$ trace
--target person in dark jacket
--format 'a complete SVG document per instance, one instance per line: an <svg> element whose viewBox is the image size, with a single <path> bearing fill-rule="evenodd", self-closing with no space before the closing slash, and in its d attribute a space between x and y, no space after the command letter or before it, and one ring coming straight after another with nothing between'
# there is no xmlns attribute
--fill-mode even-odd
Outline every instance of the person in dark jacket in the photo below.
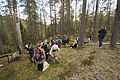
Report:
<svg viewBox="0 0 120 80"><path fill-rule="evenodd" d="M65 48L66 45L66 40L65 36L62 40L62 43Z"/></svg>
<svg viewBox="0 0 120 80"><path fill-rule="evenodd" d="M66 43L69 44L70 40L70 39L71 38L67 37Z"/></svg>
<svg viewBox="0 0 120 80"><path fill-rule="evenodd" d="M46 61L48 58L48 54L50 50L47 43L45 43L44 48L43 48L45 52L46 57Z"/></svg>
<svg viewBox="0 0 120 80"><path fill-rule="evenodd" d="M102 48L102 42L105 36L107 31L106 30L104 25L98 32L99 45L99 48Z"/></svg>
<svg viewBox="0 0 120 80"><path fill-rule="evenodd" d="M31 42L28 46L28 49L30 57L30 62L33 63L33 60L32 60L34 52L34 49Z"/></svg>

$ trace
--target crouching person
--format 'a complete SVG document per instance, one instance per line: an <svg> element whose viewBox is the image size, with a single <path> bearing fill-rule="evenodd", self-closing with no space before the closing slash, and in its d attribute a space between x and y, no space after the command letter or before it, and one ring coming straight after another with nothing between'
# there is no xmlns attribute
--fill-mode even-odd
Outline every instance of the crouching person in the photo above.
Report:
<svg viewBox="0 0 120 80"><path fill-rule="evenodd" d="M43 67L44 63L46 56L45 58L45 53L43 49L42 48L40 43L38 43L35 49L34 54L34 59L37 65L37 67L39 71L43 71Z"/></svg>
<svg viewBox="0 0 120 80"><path fill-rule="evenodd" d="M49 54L51 55L54 60L53 59L54 63L59 63L60 62L59 57L59 53L57 53L61 51L60 50L57 44L53 44L53 46L52 46Z"/></svg>
<svg viewBox="0 0 120 80"><path fill-rule="evenodd" d="M77 48L78 47L78 43L75 39L75 41L71 46L70 44L70 49L73 48Z"/></svg>

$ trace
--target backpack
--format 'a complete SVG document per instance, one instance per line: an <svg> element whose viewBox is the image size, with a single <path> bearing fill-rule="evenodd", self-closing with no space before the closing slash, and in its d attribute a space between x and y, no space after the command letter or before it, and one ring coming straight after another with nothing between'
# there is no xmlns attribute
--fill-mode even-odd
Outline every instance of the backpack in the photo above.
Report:
<svg viewBox="0 0 120 80"><path fill-rule="evenodd" d="M45 58L44 57L43 52L41 51L37 48L35 48L34 55L34 59L37 64L39 64L43 63Z"/></svg>
<svg viewBox="0 0 120 80"><path fill-rule="evenodd" d="M40 56L40 52L38 48L35 48L34 53L34 59L37 60L38 60Z"/></svg>
<svg viewBox="0 0 120 80"><path fill-rule="evenodd" d="M61 43L60 39L58 39L58 43Z"/></svg>

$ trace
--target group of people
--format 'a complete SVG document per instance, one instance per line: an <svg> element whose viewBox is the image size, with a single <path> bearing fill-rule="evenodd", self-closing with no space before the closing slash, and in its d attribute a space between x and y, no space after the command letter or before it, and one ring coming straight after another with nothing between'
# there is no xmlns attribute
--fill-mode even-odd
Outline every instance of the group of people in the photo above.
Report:
<svg viewBox="0 0 120 80"><path fill-rule="evenodd" d="M70 41L70 38L63 37L62 40L60 37L56 37L54 38L50 38L50 42L49 42L46 40L42 42L38 42L37 44L33 46L32 43L29 44L24 47L29 51L30 59L31 64L32 62L36 62L38 70L41 71L43 70L43 65L45 60L49 60L49 56L50 56L55 59L57 56L58 62L59 60L58 56L55 55L59 53L53 53L55 52L59 52L62 44L63 47L65 47L67 43L68 45ZM98 32L99 34L98 33L99 43L99 48L103 47L102 46L102 42L106 33L106 30L104 25ZM77 36L73 44L69 46L71 47L69 48L77 48L78 46L79 37ZM93 36L89 35L87 42L90 42L91 41L91 37Z"/></svg>
<svg viewBox="0 0 120 80"><path fill-rule="evenodd" d="M106 28L105 26L102 26L100 30L98 32L98 38L99 44L99 48L102 48L102 43L104 38L106 34L107 33ZM79 37L77 35L75 42L69 47L72 48L77 48L78 46ZM86 44L92 40L92 36L91 32L88 36L86 41L84 41L84 44Z"/></svg>
<svg viewBox="0 0 120 80"><path fill-rule="evenodd" d="M51 58L58 60L56 61L60 62L59 55L58 57L59 53L56 52L60 52L61 45L65 46L65 45L69 43L69 38L62 37L64 38L62 40L60 37L56 37L54 38L50 38L49 42L46 40L39 42L38 43L34 45L31 43L30 43L27 45L25 45L25 49L27 49L29 53L30 57L30 61L31 63L35 62L37 65L38 70L41 71L43 70L43 65L45 60L48 60L46 61L50 60L49 57L53 57Z"/></svg>

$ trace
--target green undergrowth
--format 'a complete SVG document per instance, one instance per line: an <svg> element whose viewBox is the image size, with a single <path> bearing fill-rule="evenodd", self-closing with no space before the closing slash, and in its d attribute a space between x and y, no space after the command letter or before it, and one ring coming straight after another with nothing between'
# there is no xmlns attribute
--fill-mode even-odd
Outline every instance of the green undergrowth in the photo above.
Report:
<svg viewBox="0 0 120 80"><path fill-rule="evenodd" d="M0 72L1 76L0 74L0 80L37 80L37 79L39 76L39 74L36 68L36 65L30 63L28 59L23 59L25 60L16 61L12 63L11 64L6 66L1 69L0 68Z"/></svg>
<svg viewBox="0 0 120 80"><path fill-rule="evenodd" d="M37 70L37 65L33 64L35 63L30 63L29 59L27 58L29 57L24 57L24 59L22 58L21 60L13 62L1 68L0 69L0 80L47 80L49 77L49 79L56 76L57 75L56 72L58 72L62 70L62 68L66 66L66 62L65 58L62 58L61 56L61 62L62 63L58 64L49 63L50 65L46 71L42 72L42 73ZM61 55L63 55L67 50L63 48L61 52Z"/></svg>

